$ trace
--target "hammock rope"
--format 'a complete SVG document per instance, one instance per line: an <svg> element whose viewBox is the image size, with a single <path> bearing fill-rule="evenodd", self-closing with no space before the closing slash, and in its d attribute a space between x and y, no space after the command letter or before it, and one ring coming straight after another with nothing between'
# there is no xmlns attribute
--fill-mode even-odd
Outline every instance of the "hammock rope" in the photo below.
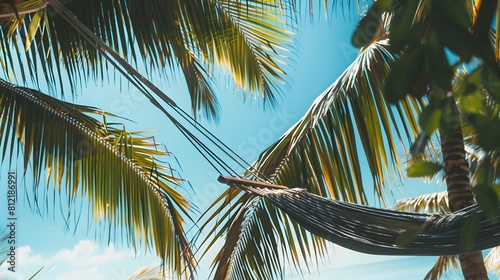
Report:
<svg viewBox="0 0 500 280"><path fill-rule="evenodd" d="M188 113L181 108L159 88L141 74L124 59L106 44L93 32L87 27L69 10L57 0L47 0L48 4L52 8L64 19L93 47L112 65L154 105L166 115L169 119L181 132L188 140L219 174L230 174L233 176L239 176L237 171L209 147L206 142L210 143L218 151L225 155L240 167L247 172L254 175L256 180L269 181L264 174L255 168L227 145L201 124ZM184 120L191 129L199 133L199 137L184 125L180 123L176 117L163 106L160 103L154 96L160 97L161 101L165 102L175 115Z"/></svg>
<svg viewBox="0 0 500 280"><path fill-rule="evenodd" d="M500 219L486 217L477 205L470 206L454 213L442 214L434 214L416 213L377 208L344 202L326 198L308 192L304 189L290 189L279 186L275 187L238 178L220 176L219 181L228 185L266 198L307 230L314 234L341 246L360 252L382 255L442 256L447 255L458 255L490 248L500 244ZM474 236L474 241L471 247L464 247L461 238L461 234L465 226L465 221L475 215L478 217L477 232ZM401 245L399 239L405 234L410 234L408 241Z"/></svg>

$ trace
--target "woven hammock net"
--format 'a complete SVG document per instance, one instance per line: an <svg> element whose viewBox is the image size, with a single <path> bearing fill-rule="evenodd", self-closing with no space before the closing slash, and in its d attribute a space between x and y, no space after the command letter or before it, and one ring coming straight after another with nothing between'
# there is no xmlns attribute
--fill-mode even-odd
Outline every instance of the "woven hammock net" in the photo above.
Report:
<svg viewBox="0 0 500 280"><path fill-rule="evenodd" d="M446 214L431 214L407 212L376 208L329 199L308 192L303 189L273 189L245 184L241 184L240 179L236 184L225 178L220 181L228 184L233 187L265 197L307 230L314 234L341 246L360 252L382 255L399 255L432 256L457 255L489 248L500 245L500 218L487 218L480 208L476 205L465 208L457 212ZM472 246L464 247L461 242L461 234L464 229L465 221L473 216L478 218ZM401 235L407 235L405 242L401 244Z"/></svg>

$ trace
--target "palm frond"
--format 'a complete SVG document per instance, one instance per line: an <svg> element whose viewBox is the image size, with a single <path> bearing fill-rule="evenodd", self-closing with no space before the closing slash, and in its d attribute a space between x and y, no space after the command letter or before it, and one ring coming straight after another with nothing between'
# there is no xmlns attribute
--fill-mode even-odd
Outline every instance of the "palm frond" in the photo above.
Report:
<svg viewBox="0 0 500 280"><path fill-rule="evenodd" d="M212 81L209 74L205 71L205 67L201 65L197 59L193 57L192 59L186 59L186 62L182 66L182 70L184 74L191 97L191 107L195 118L197 118L199 112L204 113L204 117L209 120L218 120L218 112L220 108L218 100L212 87Z"/></svg>
<svg viewBox="0 0 500 280"><path fill-rule="evenodd" d="M382 95L383 83L388 74L390 64L398 56L390 52L386 39L382 39L365 49L356 60L329 89L319 96L306 115L260 156L254 167L277 184L293 187L306 188L309 192L344 200L363 203L367 202L361 178L361 163L358 157L361 152L357 147L355 131L362 135L362 145L372 173L377 194L381 196L384 183L388 176L400 173L397 152L393 132L401 142L405 135L409 143L417 130L416 117L420 107L418 101L409 99L394 109L389 108ZM223 248L214 261L215 269L214 279L258 279L283 276L281 262L285 257L298 271L304 262L319 259L326 254L327 245L324 240L309 233L270 203L262 199L233 190L228 190L217 199L209 210L213 214L206 219L205 227L216 220L205 242L208 248L219 238L226 235L226 241Z"/></svg>
<svg viewBox="0 0 500 280"><path fill-rule="evenodd" d="M422 195L414 198L410 198L404 199L397 201L396 206L397 210L412 212L437 213L443 214L447 213L451 213L451 210L449 209L447 192L441 192L435 193Z"/></svg>
<svg viewBox="0 0 500 280"><path fill-rule="evenodd" d="M2 225L2 227L0 229L0 257L1 255L0 261L0 265L2 265L7 259L7 254L9 251L9 246L10 248L8 241L10 232L9 231L7 225Z"/></svg>
<svg viewBox="0 0 500 280"><path fill-rule="evenodd" d="M28 280L32 280L36 278L35 277L41 273L45 267L41 267L41 268L32 274L28 279Z"/></svg>
<svg viewBox="0 0 500 280"><path fill-rule="evenodd" d="M26 88L19 88L0 80L0 144L3 162L9 154L11 163L16 153L23 152L24 169L28 170L28 164L32 165L34 182L33 195L38 196L37 187L41 182L42 174L47 174L46 184L52 183L55 188L65 188L68 203L73 202L75 197L87 197L95 219L115 225L114 230L122 228L128 244L136 248L154 249L157 255L162 258L167 269L174 272L180 277L187 270L192 273L195 266L191 250L184 234L183 219L189 217L190 205L175 188L182 181L174 175L169 167L161 164L156 158L166 154L151 137L146 137L138 133L128 132L123 125L101 122L90 116L95 114L103 116L109 115L95 108L67 103ZM66 202L64 197L59 197L61 202Z"/></svg>
<svg viewBox="0 0 500 280"><path fill-rule="evenodd" d="M287 16L290 20L295 21L306 19L312 20L319 15L324 17L326 19L340 14L345 18L350 18L355 17L361 12L365 11L372 2L370 1L362 1L358 0L350 1L328 0L322 1L308 1L286 0L272 0L275 2L281 7L287 7Z"/></svg>
<svg viewBox="0 0 500 280"><path fill-rule="evenodd" d="M500 247L494 247L488 254L485 259L485 266L487 270L487 271L500 275Z"/></svg>
<svg viewBox="0 0 500 280"><path fill-rule="evenodd" d="M216 64L233 76L237 86L245 89L245 93L256 96L260 93L267 104L275 102L275 95L278 91L278 85L283 82L285 74L282 69L283 60L291 42L291 34L281 20L280 9L271 2L258 0L252 1L167 1L153 0L146 3L134 1L105 1L91 0L86 2L73 1L64 4L79 20L115 51L137 66L144 66L147 73L158 73L166 80L171 80L179 68L183 71L192 99L192 109L195 115L201 112L210 117L216 117L218 103L211 86ZM11 17L2 32L1 50L3 54L0 61L7 74L24 82L28 80L36 81L43 80L62 89L65 82L69 80L71 89L90 80L110 80L107 62L92 45L87 42L50 7L38 11L34 14L26 14L21 18ZM41 0L30 0L29 2L46 3ZM17 73L14 67L21 67Z"/></svg>
<svg viewBox="0 0 500 280"><path fill-rule="evenodd" d="M144 267L140 268L133 273L133 274L129 276L128 280L161 280L165 279L165 272L160 265L155 264L151 264L151 265Z"/></svg>
<svg viewBox="0 0 500 280"><path fill-rule="evenodd" d="M436 280L441 279L441 278L446 272L448 270L453 267L456 271L460 269L460 267L457 256L439 256L435 264L431 269L426 275L423 280Z"/></svg>
<svg viewBox="0 0 500 280"><path fill-rule="evenodd" d="M306 261L305 266L309 268L308 261L318 258L326 252L326 242L320 238L312 235L292 221L277 208L268 201L230 188L218 199L225 199L222 203L218 200L212 205L213 209L217 206L209 220L213 220L219 212L225 215L219 216L204 242L209 242L208 247L225 234L226 238L225 244L217 255L213 263L214 268L213 279L262 279L283 278L285 272L283 263L290 262L296 269L300 269L299 260ZM213 240L208 238L214 234ZM283 225L282 229L277 225Z"/></svg>
<svg viewBox="0 0 500 280"><path fill-rule="evenodd" d="M208 15L218 15L219 21L212 19L213 24L207 31L211 33L213 48L208 53L218 66L228 70L232 75L237 86L242 88L244 92L248 92L255 95L259 94L272 105L275 101L274 93L278 90L278 86L284 83L284 77L285 73L280 66L286 64L283 60L287 58L287 53L290 46L292 33L288 31L279 8L271 3L273 1L236 1L218 0L212 10L208 11Z"/></svg>
<svg viewBox="0 0 500 280"><path fill-rule="evenodd" d="M385 182L390 182L390 176L401 176L397 139L402 143L406 142L408 147L418 129L416 120L420 107L420 102L413 99L406 99L398 106L391 108L383 98L384 82L389 72L389 67L398 55L391 53L387 40L383 39L375 42L369 47L365 49L332 86L317 98L304 117L300 120L275 143L262 154L254 166L263 173L272 177L277 184L306 188L309 192L351 202L367 203L360 171L365 159L372 174L375 192L381 199L384 192ZM363 150L359 149L358 136Z"/></svg>

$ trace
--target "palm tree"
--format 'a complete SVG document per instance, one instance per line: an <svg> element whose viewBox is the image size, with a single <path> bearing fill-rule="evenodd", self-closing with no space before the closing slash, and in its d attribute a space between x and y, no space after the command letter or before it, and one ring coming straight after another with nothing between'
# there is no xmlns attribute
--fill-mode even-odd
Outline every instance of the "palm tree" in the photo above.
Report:
<svg viewBox="0 0 500 280"><path fill-rule="evenodd" d="M82 1L29 0L25 1L1 1L1 24L0 63L7 78L22 83L47 84L54 98L35 90L19 87L4 81L0 81L0 139L3 161L12 160L14 155L22 152L24 167L32 166L32 175L35 181L34 196L38 195L36 186L45 183L54 185L55 189L65 189L59 199L72 205L77 197L87 197L95 219L114 225L111 229L121 230L131 246L153 249L163 261L164 268L179 277L193 277L196 263L183 226L186 220L192 220L192 206L176 189L183 182L170 167L162 164L161 157L167 154L153 138L138 132L130 132L121 124L108 122L114 115L90 106L77 105L60 100L68 90L73 94L90 80L113 82L107 70L110 65L124 67L119 69L124 75L144 79L133 67L140 67L149 73L157 73L170 80L180 70L188 85L192 111L195 118L202 115L209 119L217 119L218 104L213 85L213 77L217 70L228 72L237 87L242 88L251 96L261 96L265 104L274 105L284 74L280 64L290 42L289 32L277 17L280 8L267 1L159 1ZM155 87L155 93L147 96L161 111L172 100ZM126 63L117 53L133 64ZM117 235L110 231L109 238Z"/></svg>
<svg viewBox="0 0 500 280"><path fill-rule="evenodd" d="M381 199L388 174L402 175L395 143L399 140L419 158L427 146L436 160L443 156L450 206L455 211L475 202L469 178L469 170L461 131L459 110L453 109L456 101L449 95L454 70L444 58L444 45L457 54L460 63L465 64L474 56L481 58L484 64L492 68L494 80L497 73L485 37L491 23L491 5L479 5L477 20L473 23L469 15L472 7L461 1L451 17L443 14L451 9L448 3L433 4L429 1L404 1L401 7L391 7L390 1L377 1L360 22L353 41L362 48L358 57L330 87L318 97L306 114L276 142L263 152L253 166L274 183L291 187L300 187L319 195L353 202L366 203L359 162L360 158L366 158L372 175L375 192ZM225 245L214 261L214 279L259 279L283 275L280 263L286 257L298 268L303 260L325 256L327 246L324 241L308 233L265 199L231 189L223 194L212 207L211 219L223 213L226 220L218 220L210 232L216 238L226 235ZM479 252L459 257L465 279L486 279L482 256ZM429 137L441 126L441 154L436 154L432 146L427 145ZM462 49L455 37L446 33L458 34L468 42L480 38L480 47L468 45ZM425 105L419 98L427 92L431 105ZM424 69L421 65L426 59L435 64ZM357 130L363 150L359 149L355 140ZM440 26L438 19L444 20L443 26L453 28L454 32ZM436 170L418 170L430 176ZM490 90L488 94L498 101L495 91ZM475 88L481 87L479 79L473 83ZM455 91L458 97L464 92ZM250 179L255 174L246 174Z"/></svg>

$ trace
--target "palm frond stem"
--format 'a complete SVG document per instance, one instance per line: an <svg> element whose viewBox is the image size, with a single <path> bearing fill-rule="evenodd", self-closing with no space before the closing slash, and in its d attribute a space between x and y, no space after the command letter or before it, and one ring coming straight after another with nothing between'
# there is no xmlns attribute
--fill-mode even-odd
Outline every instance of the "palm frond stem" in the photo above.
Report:
<svg viewBox="0 0 500 280"><path fill-rule="evenodd" d="M16 12L6 13L0 13L0 18L11 18L11 17L23 15L33 13L45 8L47 6L48 2L49 1L45 1L43 2L37 3L28 7L16 7Z"/></svg>

